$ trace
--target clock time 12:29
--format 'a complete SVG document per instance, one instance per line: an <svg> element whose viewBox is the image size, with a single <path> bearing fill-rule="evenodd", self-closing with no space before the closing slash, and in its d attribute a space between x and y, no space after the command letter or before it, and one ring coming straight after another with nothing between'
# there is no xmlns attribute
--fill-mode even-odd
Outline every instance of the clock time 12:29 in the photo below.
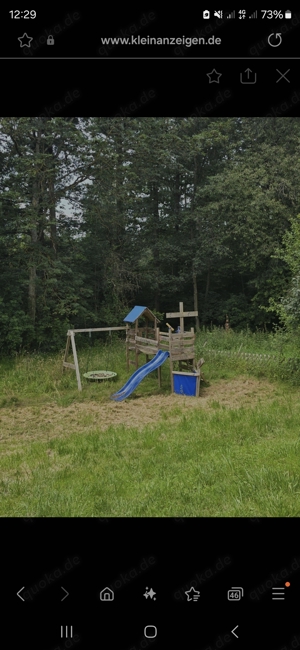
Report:
<svg viewBox="0 0 300 650"><path fill-rule="evenodd" d="M10 14L12 19L32 19L36 18L36 11L34 10L12 10L8 12Z"/></svg>

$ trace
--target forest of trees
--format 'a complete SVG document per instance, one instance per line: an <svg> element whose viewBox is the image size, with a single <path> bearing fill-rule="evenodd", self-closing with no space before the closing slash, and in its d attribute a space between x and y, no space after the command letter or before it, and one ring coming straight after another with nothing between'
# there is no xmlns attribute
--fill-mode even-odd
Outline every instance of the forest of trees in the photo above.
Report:
<svg viewBox="0 0 300 650"><path fill-rule="evenodd" d="M199 311L197 327L223 325L227 314L232 328L270 329L277 324L298 328L300 317L300 118L64 118L0 118L0 351L5 354L27 349L51 350L64 346L67 328L118 326L134 304L146 305L159 316L178 309L179 300L184 302L184 308Z"/></svg>

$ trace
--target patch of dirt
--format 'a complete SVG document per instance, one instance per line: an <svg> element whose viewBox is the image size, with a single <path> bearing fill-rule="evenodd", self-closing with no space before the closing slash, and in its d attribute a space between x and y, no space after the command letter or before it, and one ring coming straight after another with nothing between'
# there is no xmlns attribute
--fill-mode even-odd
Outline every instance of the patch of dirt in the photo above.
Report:
<svg viewBox="0 0 300 650"><path fill-rule="evenodd" d="M224 380L217 382L206 388L201 388L202 405L210 406L214 402L219 402L220 406L231 408L249 407L257 403L262 400L273 399L277 392L278 388L265 380L261 380L246 378L237 378L228 381Z"/></svg>
<svg viewBox="0 0 300 650"><path fill-rule="evenodd" d="M0 440L18 444L22 441L40 441L60 437L66 438L70 433L97 430L104 431L112 425L123 425L127 427L142 429L144 426L154 424L160 421L176 422L186 413L192 410L213 409L220 407L231 408L250 407L262 401L274 399L277 390L276 386L264 381L240 377L236 379L218 381L209 386L201 386L199 399L175 394L156 396L141 397L137 395L119 403L108 400L107 404L89 401L74 403L66 407L61 407L51 404L13 409L6 408L0 409Z"/></svg>

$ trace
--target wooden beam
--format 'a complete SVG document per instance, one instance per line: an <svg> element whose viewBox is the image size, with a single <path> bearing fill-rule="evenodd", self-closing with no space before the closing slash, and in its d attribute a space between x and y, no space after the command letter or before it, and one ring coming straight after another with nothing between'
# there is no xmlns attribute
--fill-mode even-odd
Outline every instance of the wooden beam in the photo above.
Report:
<svg viewBox="0 0 300 650"><path fill-rule="evenodd" d="M72 349L75 366L77 380L78 386L78 390L80 391L82 390L80 374L76 348L75 342L75 338L74 331L71 331L71 339Z"/></svg>
<svg viewBox="0 0 300 650"><path fill-rule="evenodd" d="M125 330L128 328L126 327L108 327L104 328L97 328L79 329L69 330L68 333L69 336L71 332L76 333L91 332L110 331L114 331Z"/></svg>
<svg viewBox="0 0 300 650"><path fill-rule="evenodd" d="M183 315L184 317L188 317L197 316L199 312L195 311L189 311L187 312L168 313L167 312L166 317L171 318L179 317Z"/></svg>
<svg viewBox="0 0 300 650"><path fill-rule="evenodd" d="M68 355L69 354L70 340L71 340L70 337L69 333L68 333L66 346L65 351L63 363L63 369L62 369L64 372L64 365L67 361Z"/></svg>
<svg viewBox="0 0 300 650"><path fill-rule="evenodd" d="M196 377L200 376L200 373L196 372L198 373L187 372L173 371L173 374L180 375L191 376Z"/></svg>
<svg viewBox="0 0 300 650"><path fill-rule="evenodd" d="M151 355L156 355L158 351L157 348L152 347L148 346L146 347L140 345L136 347L136 349L137 351L146 355L153 354Z"/></svg>
<svg viewBox="0 0 300 650"><path fill-rule="evenodd" d="M137 349L137 347L135 344L135 356L136 368L137 370L139 366L137 365L139 364L138 355L139 353ZM139 335L138 324L138 318L135 322L135 336L137 336Z"/></svg>
<svg viewBox="0 0 300 650"><path fill-rule="evenodd" d="M171 355L171 360L174 361L184 361L189 360L194 361L195 357L195 355L186 357L188 356L184 354L177 354L177 353Z"/></svg>
<svg viewBox="0 0 300 650"><path fill-rule="evenodd" d="M191 332L177 333L172 333L171 338L172 341L177 340L183 340L187 339L187 340L195 338L195 337L194 333L190 331Z"/></svg>
<svg viewBox="0 0 300 650"><path fill-rule="evenodd" d="M158 345L158 341L154 340L156 339L151 339L149 338L136 336L135 339L138 342L146 343L150 343L151 345L156 346Z"/></svg>
<svg viewBox="0 0 300 650"><path fill-rule="evenodd" d="M70 363L64 361L63 364L63 366L71 369L76 370L76 368L74 364Z"/></svg>
<svg viewBox="0 0 300 650"><path fill-rule="evenodd" d="M193 348L172 347L171 347L171 355L173 356L177 354L182 354L186 355L186 358L189 358L190 354L193 358L195 355L195 349Z"/></svg>
<svg viewBox="0 0 300 650"><path fill-rule="evenodd" d="M183 302L179 302L179 312L175 313L166 313L166 317L169 318L180 318L180 331L183 332L184 330L184 318L187 317L198 316L198 311L192 311L184 312L183 306Z"/></svg>
<svg viewBox="0 0 300 650"><path fill-rule="evenodd" d="M198 376L197 374L196 389L196 397L199 397L200 393L200 372Z"/></svg>

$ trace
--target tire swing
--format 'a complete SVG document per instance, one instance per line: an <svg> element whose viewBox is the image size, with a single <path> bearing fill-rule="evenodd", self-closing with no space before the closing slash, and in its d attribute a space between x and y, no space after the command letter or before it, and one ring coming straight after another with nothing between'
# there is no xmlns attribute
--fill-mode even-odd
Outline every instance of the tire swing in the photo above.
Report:
<svg viewBox="0 0 300 650"><path fill-rule="evenodd" d="M108 371L107 369L109 361L111 348L112 344L112 337L111 330L109 330L110 342L108 348L108 352L106 358L106 370L100 370L88 371L90 357L92 344L90 340L88 357L87 364L87 370L85 374L84 372L84 377L89 381L95 381L97 382L112 379L117 376L117 372ZM89 337L91 340L91 332L89 332Z"/></svg>

